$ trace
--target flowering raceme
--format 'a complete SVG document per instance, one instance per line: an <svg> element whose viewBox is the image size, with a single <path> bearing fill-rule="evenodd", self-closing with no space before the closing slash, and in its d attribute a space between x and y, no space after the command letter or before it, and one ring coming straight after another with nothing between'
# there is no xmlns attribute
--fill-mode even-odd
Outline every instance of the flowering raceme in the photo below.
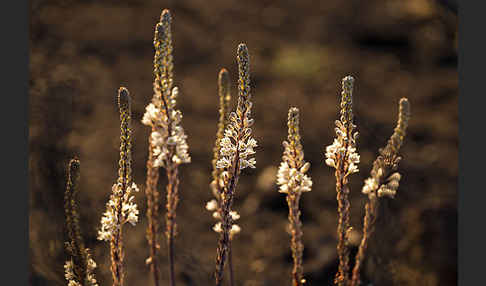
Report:
<svg viewBox="0 0 486 286"><path fill-rule="evenodd" d="M307 192L311 191L312 183L311 179L305 174L311 165L308 162L298 170L295 168L290 168L287 162L281 162L277 175L277 183L280 187L279 192L282 193L288 193L289 189L294 190L298 192Z"/></svg>
<svg viewBox="0 0 486 286"><path fill-rule="evenodd" d="M101 220L101 228L98 232L98 239L100 240L109 241L111 238L115 229L120 225L128 222L134 226L138 220L138 216L139 212L136 203L133 202L134 198L131 192L138 192L139 190L135 183L128 187L122 199L122 204L121 217L120 219L117 217L116 206L118 206L120 197L119 196L122 192L121 185L118 183L113 185L112 190L112 194L107 204L107 208Z"/></svg>
<svg viewBox="0 0 486 286"><path fill-rule="evenodd" d="M89 249L86 249L87 253L86 275L85 280L86 285L94 286L98 286L97 281L94 276L94 270L97 266L96 262L92 259L90 254L89 253ZM72 258L71 260L67 260L64 265L65 274L65 278L68 282L68 286L82 286L83 284L77 281L76 280L76 276L74 270L74 264Z"/></svg>
<svg viewBox="0 0 486 286"><path fill-rule="evenodd" d="M156 159L155 160L154 167L165 167L168 157L170 153L169 146L175 146L175 154L170 158L175 164L189 163L191 159L188 153L188 146L186 141L187 137L181 125L182 115L181 111L175 109L176 99L179 93L177 86L173 88L167 101L163 100L160 94L160 88L157 88L157 83L155 83L154 93L156 93L150 104L146 107L146 111L143 117L142 122L143 124L154 128L150 135L151 143L154 147L152 152ZM167 112L163 107L161 110L160 106L167 106Z"/></svg>
<svg viewBox="0 0 486 286"><path fill-rule="evenodd" d="M253 123L253 119L249 119L251 112L251 102L249 102L250 108L248 108L246 112L243 133L243 139L239 140L237 131L240 127L240 120L235 112L232 112L229 117L230 123L225 131L225 136L220 143L220 158L217 162L217 168L223 169L230 167L235 158L238 149L239 153L239 169L241 170L248 167L255 168L256 161L254 157L249 157L255 153L254 148L257 147L257 141L251 137L251 129L250 127Z"/></svg>

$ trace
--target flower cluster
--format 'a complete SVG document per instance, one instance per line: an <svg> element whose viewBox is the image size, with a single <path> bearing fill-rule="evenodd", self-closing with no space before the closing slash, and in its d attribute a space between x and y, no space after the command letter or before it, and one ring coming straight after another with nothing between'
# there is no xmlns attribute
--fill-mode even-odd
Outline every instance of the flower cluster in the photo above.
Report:
<svg viewBox="0 0 486 286"><path fill-rule="evenodd" d="M347 76L342 81L342 85L340 119L335 121L336 126L335 130L336 136L332 144L326 147L325 157L326 157L325 163L329 166L341 171L346 179L348 175L359 172L358 165L360 161L360 156L356 150L356 140L359 132L353 132L356 126L353 123L352 100L352 91L354 80L352 76Z"/></svg>
<svg viewBox="0 0 486 286"><path fill-rule="evenodd" d="M381 168L377 170L377 174L375 177L371 177L365 180L364 185L362 189L362 193L371 196L376 195L380 197L386 196L393 199L395 195L398 188L400 179L401 179L401 175L397 172L390 175L387 179L385 183L380 185L379 181L381 181L383 176L383 169Z"/></svg>
<svg viewBox="0 0 486 286"><path fill-rule="evenodd" d="M251 117L251 110L252 106L249 82L249 57L246 45L240 44L238 48L239 78L238 82L239 94L236 112L231 112L229 118L229 122L224 134L224 138L220 141L220 157L215 166L220 169L225 169L236 168L235 164L239 166L237 172L248 167L255 168L256 160L251 156L255 154L254 148L257 146L257 141L250 136L252 132L251 127L255 121ZM237 157L239 162L234 162Z"/></svg>
<svg viewBox="0 0 486 286"><path fill-rule="evenodd" d="M311 165L307 162L299 169L293 168L289 166L288 162L281 162L277 175L277 184L280 185L279 192L282 193L288 193L289 191L300 192L307 192L311 191L312 181L310 177L305 174Z"/></svg>
<svg viewBox="0 0 486 286"><path fill-rule="evenodd" d="M85 283L84 284L77 281L77 280L74 269L74 263L72 259L66 261L64 266L65 274L65 278L68 282L68 286L80 286L85 285L94 286L98 286L97 281L93 273L95 268L97 267L96 262L92 259L88 249L86 249L86 256L87 260L86 271Z"/></svg>
<svg viewBox="0 0 486 286"><path fill-rule="evenodd" d="M410 106L407 98L402 98L399 103L399 110L397 124L392 135L388 141L387 145L383 148L379 150L379 154L373 163L373 167L369 178L365 180L365 183L362 189L362 193L368 195L368 197L381 197L386 196L394 199L401 177L401 175L396 171L401 158L398 153L406 133L410 116Z"/></svg>
<svg viewBox="0 0 486 286"><path fill-rule="evenodd" d="M239 169L241 170L248 167L255 168L256 161L254 157L249 157L255 153L254 148L257 147L257 141L251 137L251 128L247 127L243 128L243 138L239 141L237 129L239 119L234 111L230 115L230 123L225 131L225 137L220 142L220 158L217 162L216 167L222 169L226 169L230 167L234 161L238 149L239 165ZM248 118L250 114L250 109L248 109L244 125L250 127L254 120Z"/></svg>
<svg viewBox="0 0 486 286"><path fill-rule="evenodd" d="M339 158L343 158L347 153L347 160L345 163L347 166L347 173L350 174L355 173L359 171L357 165L360 161L360 155L356 152L356 148L352 145L355 145L355 137L350 140L351 144L349 144L346 149L344 142L348 141L346 135L345 133L341 132L342 130L338 127L335 132L339 132L338 137L334 139L333 144L326 147L326 154L325 152L326 159L325 161L327 165L334 168L338 168ZM340 121L337 121L335 125L340 126Z"/></svg>
<svg viewBox="0 0 486 286"><path fill-rule="evenodd" d="M145 125L153 127L153 130L150 136L150 142L153 146L153 154L155 158L154 167L165 167L169 160L176 164L189 163L191 159L188 153L188 146L186 141L187 137L181 125L182 115L181 111L175 109L176 101L179 92L177 87L174 87L171 92L167 100L162 99L161 95L155 95L150 104L146 107L146 111L141 122ZM171 153L170 148L174 148L176 152L173 152L172 158L168 158ZM160 88L155 87L154 90L155 94L160 93ZM157 86L157 82L153 85Z"/></svg>
<svg viewBox="0 0 486 286"><path fill-rule="evenodd" d="M222 231L221 213L219 204L217 200L213 199L206 203L206 209L211 212L213 212L212 217L217 220L219 221L214 225L212 229L217 233L221 233ZM230 237L232 237L237 234L241 232L241 227L238 225L233 223L230 230ZM231 217L231 220L234 221L238 220L241 216L235 211L230 211L229 213Z"/></svg>
<svg viewBox="0 0 486 286"><path fill-rule="evenodd" d="M135 202L133 203L134 197L131 193L140 191L134 182L123 192L121 183L113 184L112 190L112 194L107 204L107 208L101 219L101 228L98 232L98 240L110 241L115 230L123 224L127 222L133 225L137 224L139 211ZM121 206L121 217L119 220L117 208L119 207L120 199L122 199Z"/></svg>
<svg viewBox="0 0 486 286"><path fill-rule="evenodd" d="M286 141L283 141L284 150L282 158L282 161L277 174L277 184L280 185L279 192L284 193L299 193L311 191L312 183L311 179L305 174L310 167L310 163L304 161L304 154L302 145L300 141L299 124L299 110L294 107L289 109L287 126L288 124L288 137Z"/></svg>

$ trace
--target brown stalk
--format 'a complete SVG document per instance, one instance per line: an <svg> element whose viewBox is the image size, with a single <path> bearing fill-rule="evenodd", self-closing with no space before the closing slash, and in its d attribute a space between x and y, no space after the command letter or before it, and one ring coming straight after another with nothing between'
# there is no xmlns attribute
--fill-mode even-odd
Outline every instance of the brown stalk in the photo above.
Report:
<svg viewBox="0 0 486 286"><path fill-rule="evenodd" d="M178 187L179 183L178 174L178 170L177 165L167 168L168 183L166 188L167 192L167 202L166 206L167 210L166 219L166 231L168 252L169 272L169 277L170 285L173 286L175 285L174 258L174 238L176 234L176 209L178 201Z"/></svg>
<svg viewBox="0 0 486 286"><path fill-rule="evenodd" d="M302 238L303 234L302 229L302 224L300 220L300 212L299 207L300 193L296 193L290 194L290 191L288 197L287 195L287 200L289 208L289 213L288 218L290 223L291 229L291 245L293 261L292 278L292 286L302 286L303 274L302 259L303 247Z"/></svg>
<svg viewBox="0 0 486 286"><path fill-rule="evenodd" d="M223 285L222 284L224 269L225 262L228 254L230 243L230 231L233 222L230 213L231 208L233 201L234 193L239 177L239 152L237 151L233 164L234 168L233 173L228 183L228 187L225 187L222 196L223 200L222 201L221 211L222 219L222 232L218 243L216 265L216 271L215 275L216 281L217 286Z"/></svg>
<svg viewBox="0 0 486 286"><path fill-rule="evenodd" d="M352 274L351 286L355 286L359 285L360 275L360 269L364 260L365 254L368 244L370 238L374 230L377 215L378 205L378 200L375 195L365 204L365 212L363 230L363 236L359 246L358 252L356 256L355 266L354 266Z"/></svg>
<svg viewBox="0 0 486 286"><path fill-rule="evenodd" d="M148 262L154 281L154 286L159 286L159 276L157 254L160 247L158 243L158 239L157 235L159 230L159 224L158 220L159 210L159 193L157 189L157 185L159 177L159 172L158 168L154 167L153 145L151 143L149 138L149 157L147 161L147 175L146 184L147 206L147 216L148 220L147 237L150 249L150 256L147 262Z"/></svg>
<svg viewBox="0 0 486 286"><path fill-rule="evenodd" d="M349 251L348 246L346 241L347 237L347 232L349 228L349 209L350 205L348 197L349 189L347 186L343 185L341 173L337 169L336 174L337 181L336 186L338 206L338 214L339 214L337 231L338 233L338 240L337 249L339 260L338 273L336 274L335 283L339 285L347 285L349 278Z"/></svg>
<svg viewBox="0 0 486 286"><path fill-rule="evenodd" d="M232 259L232 243L231 238L229 243L228 250L228 260L229 274L230 286L234 286L234 275Z"/></svg>

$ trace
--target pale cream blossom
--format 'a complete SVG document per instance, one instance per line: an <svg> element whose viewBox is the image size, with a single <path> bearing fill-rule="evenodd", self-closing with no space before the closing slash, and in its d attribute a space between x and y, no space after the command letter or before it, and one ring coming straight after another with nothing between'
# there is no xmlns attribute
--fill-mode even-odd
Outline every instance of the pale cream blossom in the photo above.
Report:
<svg viewBox="0 0 486 286"><path fill-rule="evenodd" d="M213 199L208 202L207 201L206 208L209 211L214 211L218 209L218 204L216 200L214 199Z"/></svg>
<svg viewBox="0 0 486 286"><path fill-rule="evenodd" d="M112 190L112 194L109 201L107 203L107 208L101 219L101 227L98 233L98 240L109 241L113 235L114 231L122 225L127 222L133 225L137 224L139 211L138 212L137 204L133 202L134 199L133 192L138 192L139 190L135 183L132 183L126 190L122 199L121 212L122 217L119 220L117 209L122 191L121 184L118 183L113 185Z"/></svg>
<svg viewBox="0 0 486 286"><path fill-rule="evenodd" d="M280 185L279 192L284 193L288 193L290 189L296 192L307 192L311 191L312 181L310 177L304 174L309 169L310 164L306 163L299 171L295 168L290 168L287 162L281 162L277 175L277 184Z"/></svg>
<svg viewBox="0 0 486 286"><path fill-rule="evenodd" d="M154 167L166 167L167 162L170 161L176 164L190 163L191 159L188 152L187 136L184 131L181 125L182 115L181 111L175 109L176 99L179 93L178 88L174 86L165 104L161 98L160 89L154 88L155 95L151 102L147 107L142 122L145 125L153 127L153 130L150 136L150 144L152 145L153 155L156 157L154 163ZM175 148L172 157L168 158L171 153L170 148Z"/></svg>

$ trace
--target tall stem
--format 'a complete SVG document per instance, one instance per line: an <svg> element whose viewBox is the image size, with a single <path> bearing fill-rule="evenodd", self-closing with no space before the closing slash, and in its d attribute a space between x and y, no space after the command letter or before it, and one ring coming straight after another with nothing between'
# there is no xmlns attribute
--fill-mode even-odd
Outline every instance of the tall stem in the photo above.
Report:
<svg viewBox="0 0 486 286"><path fill-rule="evenodd" d="M149 158L147 161L147 175L146 184L147 206L147 216L148 220L147 237L150 249L150 255L149 260L150 270L153 276L154 282L154 286L159 286L159 274L157 256L158 248L159 248L157 235L159 228L158 216L159 214L158 202L159 194L157 190L157 184L159 176L158 168L154 167L153 145L151 144L149 138Z"/></svg>
<svg viewBox="0 0 486 286"><path fill-rule="evenodd" d="M360 281L360 271L362 264L364 260L366 250L368 245L369 239L373 231L376 219L377 214L378 202L376 197L371 197L369 201L365 204L365 214L363 228L363 236L359 246L358 252L356 256L356 260L355 265L353 269L352 275L351 286L358 286Z"/></svg>
<svg viewBox="0 0 486 286"><path fill-rule="evenodd" d="M230 282L230 286L234 286L234 275L233 271L232 254L232 244L230 239L228 250L228 262L229 272Z"/></svg>
<svg viewBox="0 0 486 286"><path fill-rule="evenodd" d="M177 166L178 165L167 167L167 175L168 179L167 190L167 200L166 231L168 252L169 272L169 286L175 286L175 273L174 269L175 259L174 243L174 239L176 232L176 209L178 201L178 188L179 182L178 175L178 170Z"/></svg>

